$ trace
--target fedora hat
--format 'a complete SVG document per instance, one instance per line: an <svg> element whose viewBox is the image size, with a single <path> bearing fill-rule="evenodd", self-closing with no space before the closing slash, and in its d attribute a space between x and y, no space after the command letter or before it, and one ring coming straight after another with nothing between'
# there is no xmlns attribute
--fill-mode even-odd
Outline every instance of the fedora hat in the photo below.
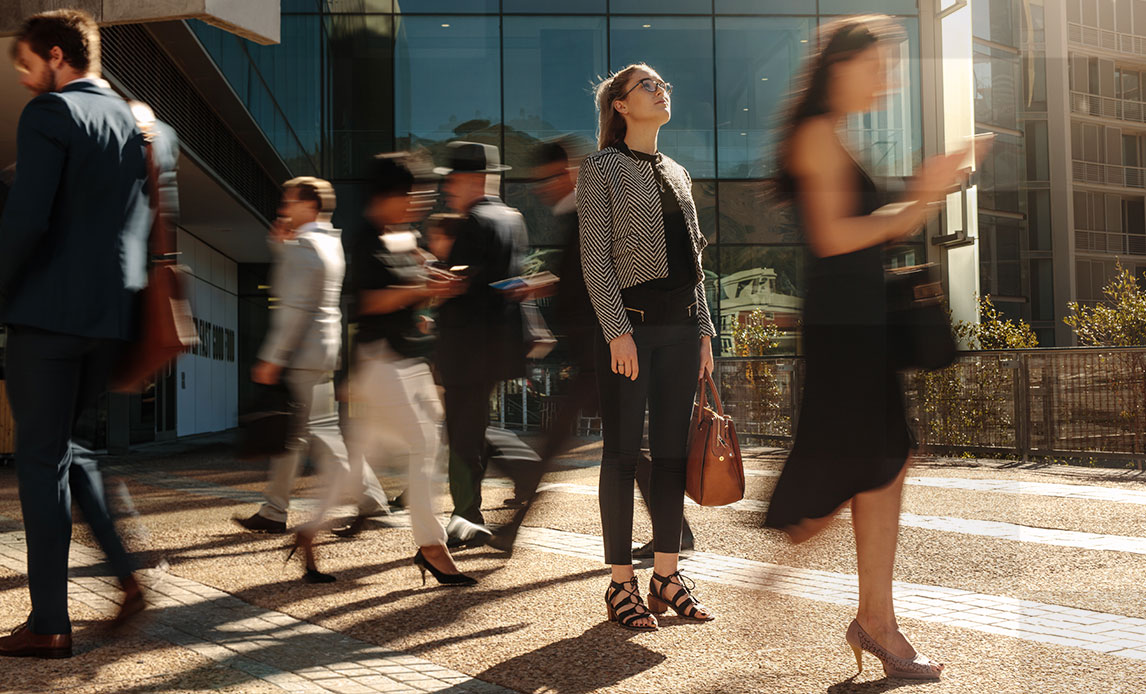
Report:
<svg viewBox="0 0 1146 694"><path fill-rule="evenodd" d="M454 172L465 173L499 173L510 169L511 167L501 164L497 146L479 143L462 141L455 141L447 144L448 159L446 167L438 167L434 169L434 173L444 176Z"/></svg>

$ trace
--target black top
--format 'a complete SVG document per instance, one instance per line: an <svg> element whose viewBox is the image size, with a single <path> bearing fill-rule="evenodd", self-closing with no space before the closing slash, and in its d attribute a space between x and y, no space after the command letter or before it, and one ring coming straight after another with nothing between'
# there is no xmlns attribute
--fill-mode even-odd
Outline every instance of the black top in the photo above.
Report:
<svg viewBox="0 0 1146 694"><path fill-rule="evenodd" d="M386 289L392 287L421 285L425 280L423 262L418 253L410 250L392 251L388 246L386 237L365 229L355 245L351 258L352 270L352 287L356 295L363 291ZM423 333L417 326L417 310L411 305L387 314L357 314L358 340L364 344L385 338L393 350L405 358L427 357L432 347L434 337ZM409 246L409 236L402 235Z"/></svg>
<svg viewBox="0 0 1146 694"><path fill-rule="evenodd" d="M792 449L772 495L765 523L769 527L785 529L798 524L804 519L826 517L857 494L881 487L893 481L905 464L911 443L902 390L895 368L888 359L883 243L851 252L812 259L808 265L806 298L803 309L804 373L803 397ZM853 215L869 215L882 205L882 193L869 175L857 163L854 168L854 190L859 194Z"/></svg>
<svg viewBox="0 0 1146 694"><path fill-rule="evenodd" d="M643 287L660 290L671 290L696 284L692 247L683 211L671 185L665 180L661 154L649 154L629 149L630 153L637 159L652 164L654 173L660 192L668 267L668 277L652 280L642 283Z"/></svg>

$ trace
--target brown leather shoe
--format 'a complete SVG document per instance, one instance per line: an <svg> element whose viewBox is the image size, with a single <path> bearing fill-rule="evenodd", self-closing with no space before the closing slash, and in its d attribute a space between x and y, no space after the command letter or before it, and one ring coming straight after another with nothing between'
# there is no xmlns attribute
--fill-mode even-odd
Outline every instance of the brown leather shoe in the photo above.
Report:
<svg viewBox="0 0 1146 694"><path fill-rule="evenodd" d="M110 625L111 631L117 631L127 625L135 617L146 608L146 604L143 592L137 581L132 577L123 582L124 598L119 610Z"/></svg>
<svg viewBox="0 0 1146 694"><path fill-rule="evenodd" d="M15 657L68 658L72 657L72 634L58 634L44 635L32 633L26 622L17 628L8 636L0 638L0 656Z"/></svg>

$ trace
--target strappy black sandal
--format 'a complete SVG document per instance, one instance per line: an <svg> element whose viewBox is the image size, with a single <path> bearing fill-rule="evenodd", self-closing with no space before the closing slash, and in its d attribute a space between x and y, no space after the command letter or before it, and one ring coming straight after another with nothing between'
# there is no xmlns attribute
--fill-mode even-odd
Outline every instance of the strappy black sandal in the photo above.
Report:
<svg viewBox="0 0 1146 694"><path fill-rule="evenodd" d="M708 610L696 598L692 592L695 588L695 583L677 571L667 577L654 573L650 579L649 586L648 602L651 612L658 615L664 614L670 606L677 615L684 618L702 622L712 621L716 617L710 613L706 617L700 613ZM665 589L672 585L673 576L680 578L679 588L672 601L664 597ZM660 582L660 590L655 587L654 580Z"/></svg>
<svg viewBox="0 0 1146 694"><path fill-rule="evenodd" d="M641 598L636 576L625 582L612 581L605 595L608 612L609 620L617 622L621 627L634 631L649 632L658 630L656 619L645 606ZM613 599L621 592L626 593L626 597L615 605ZM649 619L653 623L648 625L642 625L635 623L642 619Z"/></svg>

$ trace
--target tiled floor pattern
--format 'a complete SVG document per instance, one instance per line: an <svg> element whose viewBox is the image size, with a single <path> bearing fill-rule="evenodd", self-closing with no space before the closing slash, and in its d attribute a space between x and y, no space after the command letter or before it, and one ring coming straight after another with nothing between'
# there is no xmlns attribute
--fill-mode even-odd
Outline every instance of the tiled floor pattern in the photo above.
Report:
<svg viewBox="0 0 1146 694"><path fill-rule="evenodd" d="M1095 651L1138 660L1146 660L1146 619L1098 612L930 585L896 582L897 612L903 616L989 633ZM682 560L682 569L693 578L854 607L858 596L855 575L796 568L700 552ZM905 524L945 531L985 535L1033 543L1146 553L1138 543L1141 539L1030 528L1003 523L905 514ZM519 547L598 561L602 554L600 537L527 526L519 537ZM138 476L141 482L192 493L248 501L259 501L259 494L242 492L215 485L147 469ZM551 490L581 494L596 493L594 487L562 483L550 486ZM980 490L1025 494L1032 483L1011 483ZM1072 491L1073 485L1054 485L1057 497ZM1116 491L1084 486L1083 492ZM404 514L390 519L396 524L405 524ZM211 602L228 597L216 591ZM1096 493L1101 500L1115 500ZM331 632L331 638L346 639ZM979 480L959 480L967 484Z"/></svg>
<svg viewBox="0 0 1146 694"><path fill-rule="evenodd" d="M895 582L895 597L897 615L1000 635L1079 648L1146 661L1146 620L930 585ZM855 575L796 568L700 552L681 560L681 570L692 578L848 606L856 606L858 590ZM542 528L524 528L519 537L519 547L597 560L603 555L602 538Z"/></svg>
<svg viewBox="0 0 1146 694"><path fill-rule="evenodd" d="M1097 550L1129 552L1139 554L1146 554L1146 537L1122 536L1042 528L1002 522L977 520L943 516L931 516L903 513L900 518L901 526L995 538L1018 542ZM595 486L564 483L551 483L541 485L540 490L592 496L598 495ZM742 511L764 512L767 508L767 502L746 499L725 507ZM488 480L487 484L506 486L509 482L502 480ZM686 499L686 504L696 506L690 499Z"/></svg>
<svg viewBox="0 0 1146 694"><path fill-rule="evenodd" d="M1050 483L972 478L917 476L911 476L906 479L907 485L963 490L1077 499L1146 505L1146 490L1121 489L1091 485ZM779 471L771 469L745 469L746 477L779 477Z"/></svg>
<svg viewBox="0 0 1146 694"><path fill-rule="evenodd" d="M140 573L149 589L148 600L152 608L142 626L145 633L190 650L213 661L279 687L286 692L304 694L335 692L342 694L410 694L432 692L447 694L511 694L511 690L453 671L417 657L364 642L282 613L254 606L217 589L168 573L149 570ZM112 615L121 596L114 578L90 576L74 576L69 582L69 598ZM0 532L0 565L22 573L26 570L26 554L23 533L19 531ZM103 560L99 551L73 542L70 557L72 569L97 565Z"/></svg>

